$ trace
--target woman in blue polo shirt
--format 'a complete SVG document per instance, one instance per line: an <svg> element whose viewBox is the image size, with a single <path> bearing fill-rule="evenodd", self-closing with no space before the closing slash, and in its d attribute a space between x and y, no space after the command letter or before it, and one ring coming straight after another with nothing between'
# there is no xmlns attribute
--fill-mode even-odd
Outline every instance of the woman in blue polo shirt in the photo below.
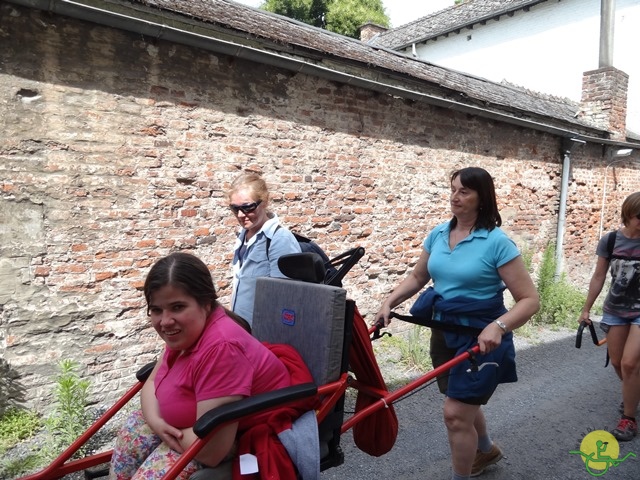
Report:
<svg viewBox="0 0 640 480"><path fill-rule="evenodd" d="M276 214L268 210L269 202L269 193L266 183L262 177L253 173L244 173L235 179L227 195L230 208L242 228L235 242L233 262L233 288L231 304L231 310L252 325L252 321L257 277L274 277L285 278L278 266L278 258L283 255L302 252L294 235L286 228L281 225Z"/></svg>
<svg viewBox="0 0 640 480"><path fill-rule="evenodd" d="M481 332L476 338L467 334L453 333L432 329L430 351L434 366L439 366L477 343L481 350L475 362L485 365L480 371L469 371L470 364L466 361L438 379L439 388L446 396L444 407L444 419L448 434L452 458L452 480L468 479L483 472L486 467L499 461L503 453L491 440L481 406L487 403L498 384L517 381L512 331L526 323L539 307L539 297L516 246L499 227L502 222L498 211L493 180L486 170L474 166L455 171L450 178L451 190L450 203L453 219L434 228L425 240L420 258L411 274L399 284L384 302L375 319L389 325L391 310L417 293L432 280L433 284L428 291L433 320L480 328ZM505 288L509 290L515 302L510 311L505 308L502 295Z"/></svg>

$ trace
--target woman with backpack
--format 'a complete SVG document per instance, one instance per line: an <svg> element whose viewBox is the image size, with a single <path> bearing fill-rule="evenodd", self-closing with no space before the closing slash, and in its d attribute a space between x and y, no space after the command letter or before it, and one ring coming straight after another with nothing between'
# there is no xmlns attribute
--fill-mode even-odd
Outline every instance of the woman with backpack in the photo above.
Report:
<svg viewBox="0 0 640 480"><path fill-rule="evenodd" d="M604 285L608 269L611 274L611 284L603 305L603 315L601 323L607 332L607 343L610 360L618 376L622 381L622 392L621 417L616 428L611 432L618 441L629 441L639 433L635 415L640 401L640 191L627 196L622 205L621 212L622 228L606 235L600 239L596 249L597 263L590 282L586 301L578 320L590 324L590 311Z"/></svg>
<svg viewBox="0 0 640 480"><path fill-rule="evenodd" d="M256 281L257 277L274 277L285 278L278 266L279 257L286 254L300 253L301 249L294 235L279 222L277 215L269 210L269 193L266 183L262 177L254 173L243 173L234 180L227 194L230 208L242 228L235 242L233 262L233 288L231 304L231 310L252 325Z"/></svg>

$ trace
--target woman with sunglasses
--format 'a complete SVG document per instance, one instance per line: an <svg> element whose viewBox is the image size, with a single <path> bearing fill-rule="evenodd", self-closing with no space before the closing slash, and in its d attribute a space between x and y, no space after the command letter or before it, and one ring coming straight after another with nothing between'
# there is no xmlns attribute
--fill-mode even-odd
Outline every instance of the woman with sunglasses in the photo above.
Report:
<svg viewBox="0 0 640 480"><path fill-rule="evenodd" d="M604 301L601 324L607 332L607 345L611 363L622 382L622 403L620 407L621 418L616 428L611 432L618 441L630 441L639 433L635 415L640 401L640 192L635 192L625 199L621 208L621 218L623 225L619 230L609 233L600 239L596 249L597 262L590 282L586 301L578 321L591 324L590 311L604 285L608 269L612 275L609 291Z"/></svg>
<svg viewBox="0 0 640 480"><path fill-rule="evenodd" d="M269 210L269 193L266 183L261 176L253 173L245 173L235 178L227 195L230 208L242 228L235 242L233 262L233 287L231 309L252 325L256 281L258 277L274 277L285 278L278 266L278 258L283 255L302 252L294 235L279 222L277 215Z"/></svg>

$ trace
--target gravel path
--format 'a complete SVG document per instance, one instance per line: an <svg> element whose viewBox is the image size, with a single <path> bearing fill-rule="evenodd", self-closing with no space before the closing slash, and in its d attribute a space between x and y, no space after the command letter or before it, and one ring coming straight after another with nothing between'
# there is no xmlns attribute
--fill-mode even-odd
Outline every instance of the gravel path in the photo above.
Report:
<svg viewBox="0 0 640 480"><path fill-rule="evenodd" d="M540 330L533 339L518 338L517 357L519 382L500 386L487 406L485 412L493 439L505 451L505 458L496 465L488 468L480 478L484 480L588 480L594 478L579 455L570 453L579 450L583 438L593 430L611 430L619 419L620 383L611 367L604 368L605 349L595 347L585 331L581 349L575 349L575 331L566 330L559 332ZM442 397L434 385L394 405L400 423L398 437L392 450L380 458L371 457L356 448L350 431L343 435L341 442L345 453L345 464L322 473L322 480L369 480L373 478L402 480L451 479L450 456L446 433L442 420ZM640 436L630 442L619 443L619 459L629 455L625 461L598 472L601 478L612 480L637 480L640 476Z"/></svg>

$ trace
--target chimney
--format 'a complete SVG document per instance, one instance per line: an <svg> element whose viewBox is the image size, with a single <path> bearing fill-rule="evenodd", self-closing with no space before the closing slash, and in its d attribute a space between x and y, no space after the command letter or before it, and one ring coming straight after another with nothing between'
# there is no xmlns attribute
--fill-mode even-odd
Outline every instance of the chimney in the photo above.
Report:
<svg viewBox="0 0 640 480"><path fill-rule="evenodd" d="M613 67L606 67L583 73L581 108L580 117L589 119L595 123L598 127L609 131L613 139L620 140L626 140L626 125L628 85L629 75Z"/></svg>
<svg viewBox="0 0 640 480"><path fill-rule="evenodd" d="M360 27L360 41L367 43L375 37L381 33L387 31L387 28L370 22L368 22Z"/></svg>
<svg viewBox="0 0 640 480"><path fill-rule="evenodd" d="M598 70L583 72L581 109L580 116L588 119L595 123L598 127L609 131L613 139L626 140L626 124L628 85L629 75L613 67L615 15L615 0L601 0L600 19L600 33Z"/></svg>

